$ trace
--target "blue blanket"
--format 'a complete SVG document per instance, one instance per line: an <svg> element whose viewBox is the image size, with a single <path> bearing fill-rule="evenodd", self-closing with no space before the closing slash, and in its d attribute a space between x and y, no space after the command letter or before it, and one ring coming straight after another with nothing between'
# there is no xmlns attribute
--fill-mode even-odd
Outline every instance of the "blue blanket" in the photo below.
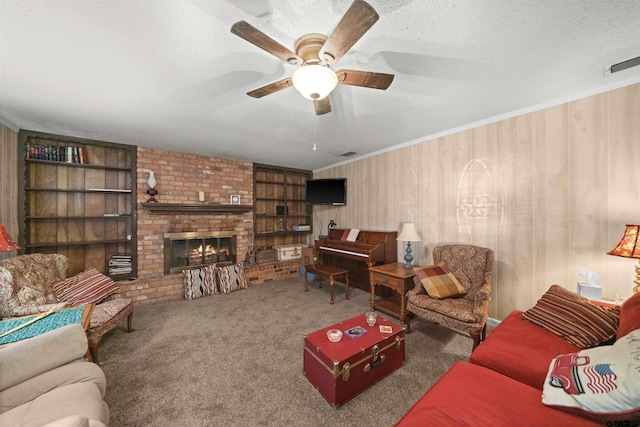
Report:
<svg viewBox="0 0 640 427"><path fill-rule="evenodd" d="M82 316L85 306L58 311L51 314L6 336L0 338L0 345L18 341L36 336L41 334L61 327L67 325L77 323L82 324ZM37 317L37 315L13 319L0 320L0 335Z"/></svg>

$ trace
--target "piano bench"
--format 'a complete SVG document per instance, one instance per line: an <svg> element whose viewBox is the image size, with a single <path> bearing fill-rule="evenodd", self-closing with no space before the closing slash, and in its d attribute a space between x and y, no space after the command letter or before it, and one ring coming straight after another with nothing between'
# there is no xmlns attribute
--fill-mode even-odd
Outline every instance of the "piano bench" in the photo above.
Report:
<svg viewBox="0 0 640 427"><path fill-rule="evenodd" d="M322 288L322 279L325 278L329 280L330 284L330 304L334 304L334 281L341 276L344 276L345 290L346 299L349 300L348 288L349 286L349 270L329 265L324 265L308 264L304 266L305 270L305 292L308 292L308 274L313 274L318 277L319 285Z"/></svg>

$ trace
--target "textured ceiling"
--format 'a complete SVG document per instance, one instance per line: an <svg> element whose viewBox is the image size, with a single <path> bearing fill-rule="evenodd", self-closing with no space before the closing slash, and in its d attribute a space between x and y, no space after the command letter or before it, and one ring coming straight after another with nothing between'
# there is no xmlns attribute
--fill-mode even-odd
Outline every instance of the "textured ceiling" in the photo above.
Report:
<svg viewBox="0 0 640 427"><path fill-rule="evenodd" d="M603 71L605 66L640 55L640 2L620 0L369 0L381 18L334 67L393 73L396 79L386 91L340 85L330 96L333 112L316 117L312 103L290 88L257 100L248 96L246 92L291 75L295 69L229 32L234 21L245 20L292 50L295 39L310 32L330 33L349 6L352 0L306 0L62 1L0 0L0 121L18 128L307 169L317 169L346 160L340 154L351 151L364 155L510 112L640 81L640 66L607 76Z"/></svg>

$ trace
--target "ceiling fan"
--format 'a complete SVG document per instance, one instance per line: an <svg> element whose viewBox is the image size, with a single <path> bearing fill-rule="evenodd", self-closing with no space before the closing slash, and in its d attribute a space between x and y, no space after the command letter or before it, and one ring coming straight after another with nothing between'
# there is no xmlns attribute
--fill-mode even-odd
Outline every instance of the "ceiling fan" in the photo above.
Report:
<svg viewBox="0 0 640 427"><path fill-rule="evenodd" d="M332 111L328 95L338 84L343 84L383 90L387 89L394 79L394 75L382 73L344 69L335 72L329 67L338 61L374 24L380 17L371 5L361 0L354 0L334 30L327 36L315 33L307 34L297 39L294 45L295 53L285 47L245 21L235 22L230 31L285 62L300 67L293 75L246 93L251 97L259 98L293 86L304 96L313 101L317 116Z"/></svg>

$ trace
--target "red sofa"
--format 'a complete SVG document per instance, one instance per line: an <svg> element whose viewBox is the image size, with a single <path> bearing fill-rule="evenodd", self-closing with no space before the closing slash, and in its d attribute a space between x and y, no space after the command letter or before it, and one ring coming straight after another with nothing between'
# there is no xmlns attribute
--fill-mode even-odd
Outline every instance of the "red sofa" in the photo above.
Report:
<svg viewBox="0 0 640 427"><path fill-rule="evenodd" d="M592 426L615 425L633 426L638 425L638 409L620 423L614 416L609 422L592 418L579 411L553 408L542 403L542 391L551 361L558 355L578 352L579 348L541 327L521 319L522 311L515 310L471 353L470 362L455 363L418 401L397 423L397 427L436 425L461 426L501 426L505 425L532 426ZM640 327L640 292L625 302L621 307L617 339Z"/></svg>

